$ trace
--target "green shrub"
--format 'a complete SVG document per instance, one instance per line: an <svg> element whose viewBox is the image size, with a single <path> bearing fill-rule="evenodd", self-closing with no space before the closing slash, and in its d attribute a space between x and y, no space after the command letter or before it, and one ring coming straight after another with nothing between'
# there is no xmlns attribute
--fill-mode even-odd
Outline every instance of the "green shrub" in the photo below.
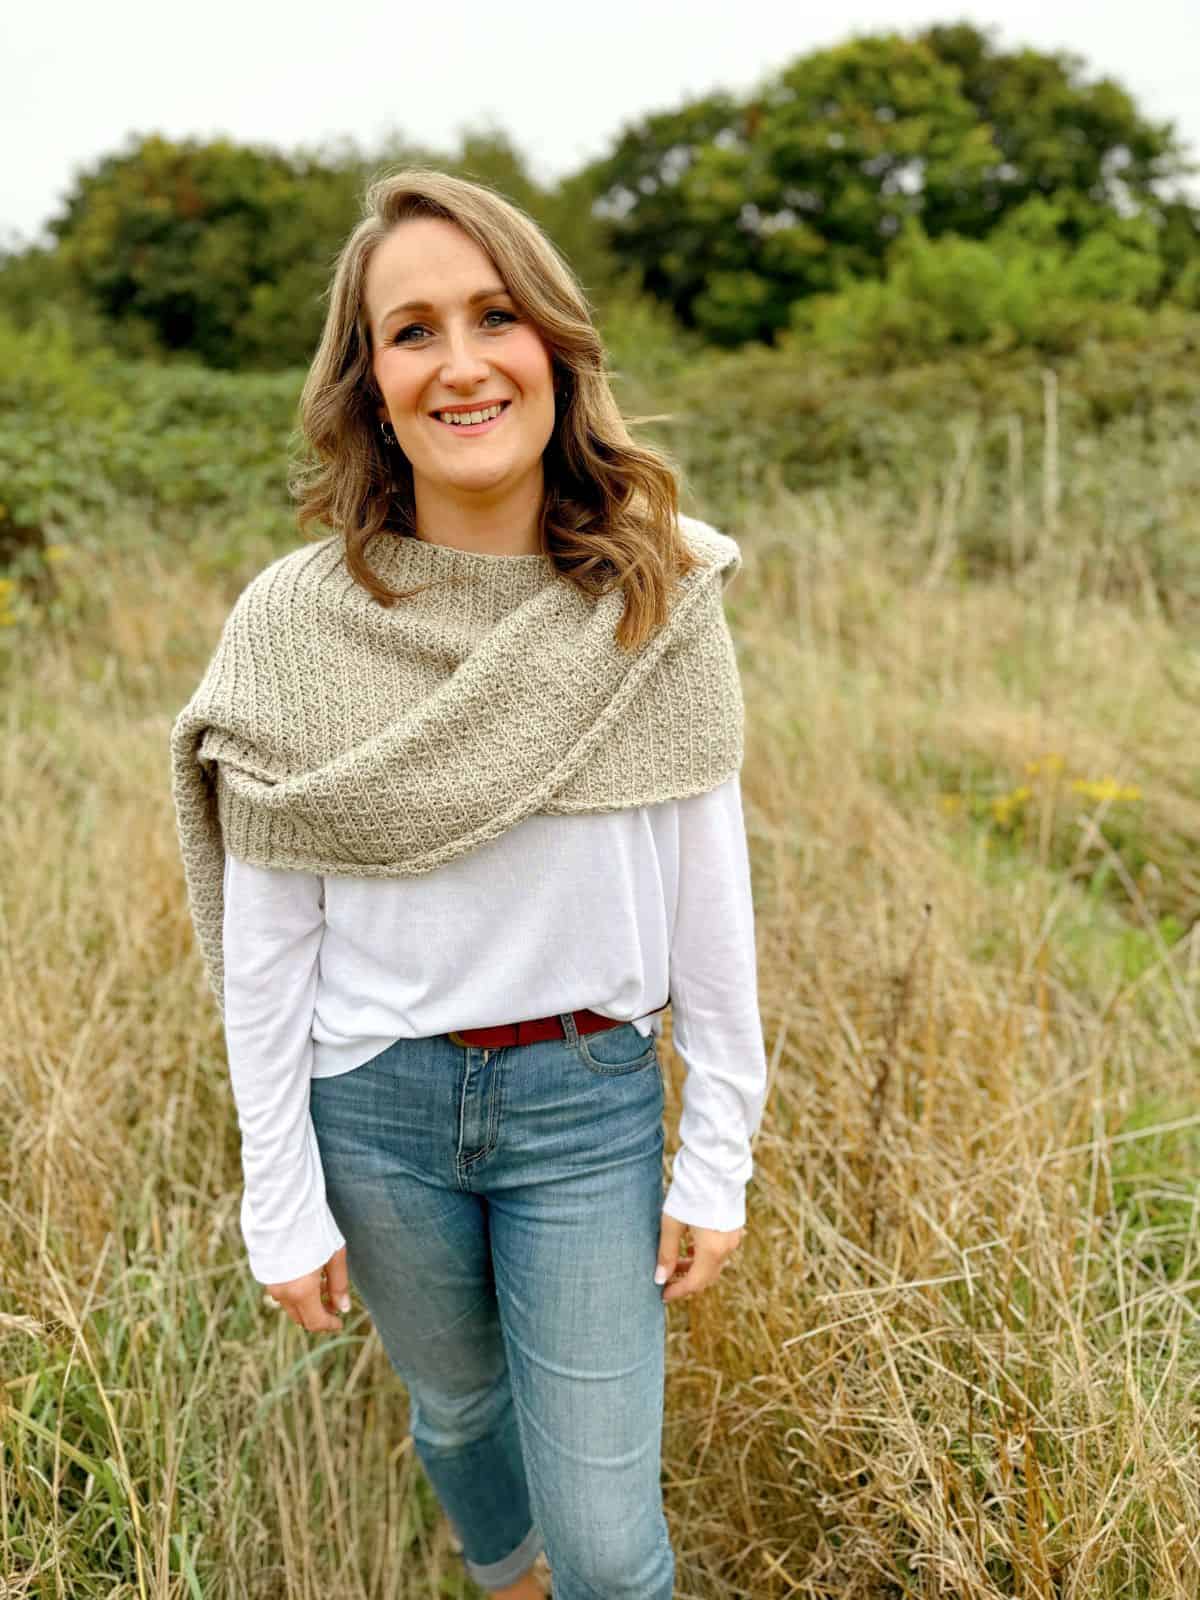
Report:
<svg viewBox="0 0 1200 1600"><path fill-rule="evenodd" d="M293 522L286 486L286 455L302 373L227 375L184 361L165 365L126 360L105 349L78 351L67 327L44 323L25 331L0 316L0 506L8 522L31 532L20 542L41 543L43 538L102 528L105 511L118 499L152 511L174 508L216 509L234 516L275 517L281 532Z"/></svg>
<svg viewBox="0 0 1200 1600"><path fill-rule="evenodd" d="M1151 326L1149 307L1164 271L1150 226L1141 218L1120 219L1088 235L1076 249L1069 249L1059 236L1060 209L1045 200L1030 201L983 241L948 234L931 240L914 221L892 251L886 277L849 284L838 293L799 300L792 308L792 344L857 360L864 365L884 368L932 358L963 345L1004 351L1021 346L1056 354L1076 350L1086 339L1136 336Z"/></svg>

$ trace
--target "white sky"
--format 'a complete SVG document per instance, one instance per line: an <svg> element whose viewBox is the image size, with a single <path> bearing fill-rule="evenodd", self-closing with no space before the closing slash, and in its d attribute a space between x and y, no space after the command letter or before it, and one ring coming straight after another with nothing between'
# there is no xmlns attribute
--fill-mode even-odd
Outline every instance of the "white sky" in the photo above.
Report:
<svg viewBox="0 0 1200 1600"><path fill-rule="evenodd" d="M63 5L13 3L0 23L5 92L0 99L0 240L38 237L79 169L126 145L130 133L232 138L285 148L347 134L368 147L389 131L450 152L464 127L503 126L542 181L562 175L604 151L621 126L645 112L673 107L688 96L721 87L741 93L797 55L858 33L963 19L996 26L1002 44L1068 49L1085 58L1091 75L1115 76L1155 120L1171 119L1200 160L1200 7L1195 0L999 0L920 5L916 0L845 0L838 8L778 0L615 0L584 6L540 0L509 6L472 0L416 8L367 0L314 4L312 0L209 0L185 9L161 0L67 0Z"/></svg>

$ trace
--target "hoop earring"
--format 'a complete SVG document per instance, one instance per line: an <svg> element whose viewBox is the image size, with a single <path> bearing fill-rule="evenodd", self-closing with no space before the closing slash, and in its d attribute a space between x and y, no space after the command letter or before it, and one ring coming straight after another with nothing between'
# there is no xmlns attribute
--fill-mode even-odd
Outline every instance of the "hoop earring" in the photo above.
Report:
<svg viewBox="0 0 1200 1600"><path fill-rule="evenodd" d="M379 430L386 445L396 445L397 441L395 433L390 422L382 421L379 425Z"/></svg>

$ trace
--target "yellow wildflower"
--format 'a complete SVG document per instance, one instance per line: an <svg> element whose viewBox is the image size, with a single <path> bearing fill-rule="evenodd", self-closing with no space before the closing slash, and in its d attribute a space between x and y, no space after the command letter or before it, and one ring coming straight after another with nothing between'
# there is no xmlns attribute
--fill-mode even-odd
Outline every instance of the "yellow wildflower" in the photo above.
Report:
<svg viewBox="0 0 1200 1600"><path fill-rule="evenodd" d="M45 546L43 554L48 563L69 559L71 555L71 549L69 545L61 544L53 544Z"/></svg>
<svg viewBox="0 0 1200 1600"><path fill-rule="evenodd" d="M1110 802L1118 803L1135 801L1141 798L1142 792L1139 786L1122 786L1111 775L1098 780L1077 779L1072 782L1071 787L1073 791L1097 803Z"/></svg>
<svg viewBox="0 0 1200 1600"><path fill-rule="evenodd" d="M1051 774L1061 773L1065 765L1065 758L1061 753L1052 752L1025 764L1025 773L1030 776L1035 776L1040 773Z"/></svg>
<svg viewBox="0 0 1200 1600"><path fill-rule="evenodd" d="M1032 792L1028 786L1022 785L1007 794L995 798L992 803L993 816L1000 826L1006 827L1013 821L1014 817L1031 797Z"/></svg>

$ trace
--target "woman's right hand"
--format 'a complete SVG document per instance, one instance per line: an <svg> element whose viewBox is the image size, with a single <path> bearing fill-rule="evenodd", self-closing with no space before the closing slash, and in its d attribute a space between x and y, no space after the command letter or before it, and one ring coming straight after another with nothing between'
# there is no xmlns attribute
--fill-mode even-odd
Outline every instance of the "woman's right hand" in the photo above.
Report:
<svg viewBox="0 0 1200 1600"><path fill-rule="evenodd" d="M347 1249L344 1244L330 1258L325 1266L291 1281L266 1285L265 1292L286 1310L291 1320L307 1331L341 1331L342 1324L334 1309L347 1313L350 1309L348 1271L346 1261Z"/></svg>

